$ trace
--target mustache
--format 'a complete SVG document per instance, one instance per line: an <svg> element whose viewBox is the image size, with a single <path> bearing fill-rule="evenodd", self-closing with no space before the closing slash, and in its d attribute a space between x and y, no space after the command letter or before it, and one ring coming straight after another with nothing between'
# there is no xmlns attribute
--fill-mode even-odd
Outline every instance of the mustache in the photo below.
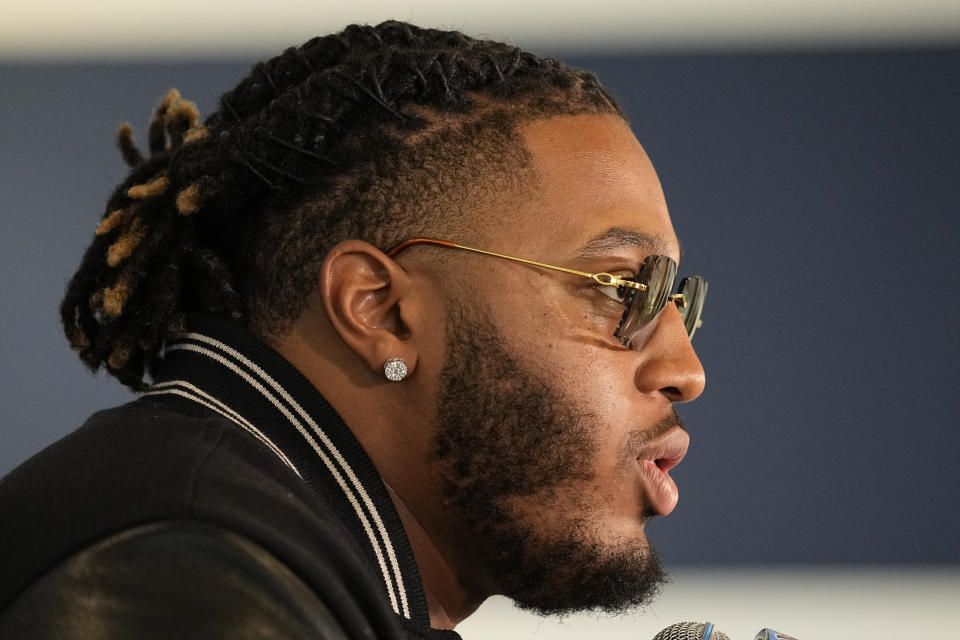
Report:
<svg viewBox="0 0 960 640"><path fill-rule="evenodd" d="M627 438L626 447L627 452L631 457L639 456L642 451L648 444L667 433L674 428L678 427L686 431L686 427L674 407L670 412L653 425L646 429L631 431Z"/></svg>

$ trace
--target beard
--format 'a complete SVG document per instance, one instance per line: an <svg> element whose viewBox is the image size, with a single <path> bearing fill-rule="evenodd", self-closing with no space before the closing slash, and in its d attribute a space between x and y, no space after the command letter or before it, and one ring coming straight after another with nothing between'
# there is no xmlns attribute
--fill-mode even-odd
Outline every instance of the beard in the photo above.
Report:
<svg viewBox="0 0 960 640"><path fill-rule="evenodd" d="M590 610L618 613L651 602L665 581L665 573L647 539L602 540L597 526L602 515L589 491L601 427L593 415L581 411L559 389L555 382L524 367L502 342L493 323L454 305L448 320L447 354L438 392L439 428L432 441L431 456L442 475L442 495L447 511L447 523L464 560L492 580L496 592L509 597L521 608L545 615Z"/></svg>

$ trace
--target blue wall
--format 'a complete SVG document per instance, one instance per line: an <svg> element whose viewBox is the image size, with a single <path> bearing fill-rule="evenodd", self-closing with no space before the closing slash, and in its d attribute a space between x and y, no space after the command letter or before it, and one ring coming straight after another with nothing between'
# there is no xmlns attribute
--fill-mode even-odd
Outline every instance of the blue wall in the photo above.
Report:
<svg viewBox="0 0 960 640"><path fill-rule="evenodd" d="M704 325L695 343L708 372L707 392L681 411L694 440L691 454L676 471L682 497L675 515L654 523L649 531L669 564L794 563L960 563L958 354L960 258L957 190L960 183L960 50L872 52L565 57L566 61L593 70L623 100L635 130L659 171L685 253L684 273L702 273L712 282ZM108 194L125 172L110 136L122 119L129 118L141 136L156 99L173 85L205 111L245 72L245 64L0 66L0 216L0 284L5 304L0 346L0 399L7 415L0 427L0 475L81 422L90 411L128 398L118 384L88 374L66 347L55 317L59 296L91 235Z"/></svg>

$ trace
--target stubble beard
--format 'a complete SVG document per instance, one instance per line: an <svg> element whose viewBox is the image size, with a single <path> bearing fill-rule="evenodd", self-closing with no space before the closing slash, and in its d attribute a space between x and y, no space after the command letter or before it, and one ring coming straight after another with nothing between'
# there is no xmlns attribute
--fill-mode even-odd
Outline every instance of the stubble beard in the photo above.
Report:
<svg viewBox="0 0 960 640"><path fill-rule="evenodd" d="M438 396L439 427L432 444L432 461L441 470L446 516L464 558L495 583L496 592L511 598L519 607L546 615L591 610L619 613L651 602L665 581L665 573L647 539L623 541L599 540L597 507L590 503L591 496L583 490L593 478L591 464L597 449L598 426L592 416L582 412L550 381L525 368L504 346L492 322L455 306L448 319L447 360L442 371Z"/></svg>

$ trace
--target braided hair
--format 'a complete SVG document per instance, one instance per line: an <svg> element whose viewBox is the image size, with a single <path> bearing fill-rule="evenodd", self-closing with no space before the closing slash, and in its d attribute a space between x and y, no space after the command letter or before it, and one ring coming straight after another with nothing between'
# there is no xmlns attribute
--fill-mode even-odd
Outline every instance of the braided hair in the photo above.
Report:
<svg viewBox="0 0 960 640"><path fill-rule="evenodd" d="M144 389L144 375L153 374L161 359L163 343L184 333L187 312L201 311L231 317L267 340L284 334L303 310L329 248L346 238L360 238L383 249L408 237L455 229L457 213L470 198L503 187L527 157L516 128L521 122L562 114L622 112L592 75L504 44L392 21L374 27L353 25L336 34L315 38L270 60L257 63L237 87L220 97L219 108L201 124L196 106L171 90L158 106L148 130L148 158L137 149L129 124L119 128L118 144L131 172L110 197L105 213L60 306L61 318L70 345L93 371L103 367L131 389Z"/></svg>

